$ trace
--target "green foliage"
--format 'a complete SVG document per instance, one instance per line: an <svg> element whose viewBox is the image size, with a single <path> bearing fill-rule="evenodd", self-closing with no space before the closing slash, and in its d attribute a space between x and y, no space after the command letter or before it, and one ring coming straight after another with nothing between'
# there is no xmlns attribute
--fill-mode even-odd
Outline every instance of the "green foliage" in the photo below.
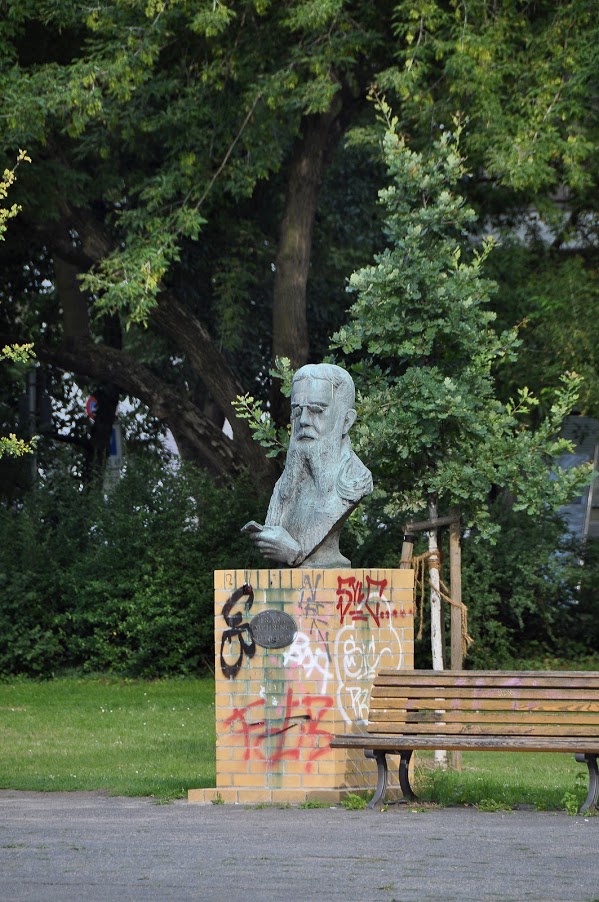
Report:
<svg viewBox="0 0 599 902"><path fill-rule="evenodd" d="M277 427L269 411L264 409L262 402L247 394L237 398L233 405L237 417L248 422L254 438L266 451L267 457L274 458L287 451L290 435L290 426ZM276 358L275 368L270 371L270 376L282 380L281 391L286 397L290 397L293 374L289 358Z"/></svg>
<svg viewBox="0 0 599 902"><path fill-rule="evenodd" d="M432 756L420 752L416 765L416 789L420 798L446 806L455 805L473 805L484 811L502 811L530 805L539 810L564 810L564 795L570 794L578 809L584 800L587 783L586 773L577 769L571 756L555 753L463 752L461 771L432 768Z"/></svg>
<svg viewBox="0 0 599 902"><path fill-rule="evenodd" d="M463 599L468 608L469 628L474 640L468 654L467 666L482 669L568 669L595 669L599 635L595 589L599 575L599 554L593 542L582 547L566 533L562 518L548 513L532 518L524 512L514 512L506 498L501 498L491 507L491 518L500 531L499 541L493 545L466 539L462 546Z"/></svg>
<svg viewBox="0 0 599 902"><path fill-rule="evenodd" d="M578 812L579 808L577 796L570 792L566 792L562 799L562 803L563 807L570 816L576 816Z"/></svg>
<svg viewBox="0 0 599 902"><path fill-rule="evenodd" d="M18 204L12 204L8 209L1 204L7 198L9 189L16 179L16 168L23 161L32 162L25 151L19 150L15 166L11 169L5 169L0 180L0 240L4 240L8 220L14 218L22 208ZM0 436L0 458L6 455L14 457L21 457L33 450L35 440L27 442L17 437L13 432L6 436ZM0 360L7 360L17 364L27 363L33 355L32 351L33 345L29 343L21 345L13 344L4 346L0 352Z"/></svg>
<svg viewBox="0 0 599 902"><path fill-rule="evenodd" d="M158 467L151 459L130 461L123 477L107 497L96 490L81 491L65 473L31 493L20 509L0 509L0 589L0 672L46 676L68 668L149 676L203 671L213 659L213 570L253 562L253 553L237 528L257 512L255 490L245 483L221 490L203 473L187 468Z"/></svg>
<svg viewBox="0 0 599 902"><path fill-rule="evenodd" d="M348 810L362 810L366 808L368 803L366 798L355 793L348 793L341 801L341 805Z"/></svg>
<svg viewBox="0 0 599 902"><path fill-rule="evenodd" d="M596 307L599 299L599 284L596 271L582 253L572 251L562 256L552 247L537 241L530 246L516 244L513 240L507 240L491 262L501 295L508 301L500 312L502 318L515 318L527 311L518 333L522 344L518 359L509 364L501 375L502 386L525 381L541 402L541 408L544 412L564 370L574 369L581 379L576 409L581 414L595 417L599 415L599 393L597 348L599 341L597 321L591 313ZM574 240L569 223L560 224L563 241Z"/></svg>
<svg viewBox="0 0 599 902"><path fill-rule="evenodd" d="M388 70L380 80L381 87L397 91L406 117L428 130L432 121L448 124L453 111L462 109L474 126L468 136L468 153L493 181L500 181L516 189L536 192L561 183L580 191L592 181L593 165L589 165L597 126L596 116L587 116L589 96L596 96L599 35L595 4L590 0L573 0L557 5L550 0L531 4L472 2L433 0L416 4L408 0L395 4L394 28L398 44L398 67Z"/></svg>
<svg viewBox="0 0 599 902"><path fill-rule="evenodd" d="M21 162L32 162L25 150L19 150L15 166L11 169L4 169L3 175L0 179L0 240L4 240L4 236L7 226L6 224L8 220L13 218L20 212L21 208L18 204L13 204L7 208L2 205L7 196L10 188L16 179L16 169Z"/></svg>
<svg viewBox="0 0 599 902"><path fill-rule="evenodd" d="M515 356L519 340L514 329L495 332L489 302L495 286L484 274L484 265L494 243L471 233L476 214L457 191L466 174L459 151L460 126L456 121L454 134L444 132L427 156L410 150L396 132L397 121L391 118L387 103L378 103L387 124L383 145L392 184L379 195L386 208L387 250L375 257L375 264L352 274L349 289L358 295L350 311L350 322L335 334L332 345L348 358L359 390L361 415L354 433L374 472L376 484L387 493L386 515L417 514L434 498L441 507L459 506L483 536L491 537L493 529L489 519L488 500L493 487L508 488L516 497L515 507L536 514L564 503L591 477L589 468L562 470L555 461L570 445L556 437L562 420L575 404L580 379L574 374L565 375L545 418L534 431L529 426L529 414L538 401L525 387L519 390L517 400L503 403L497 397L494 374L496 367Z"/></svg>
<svg viewBox="0 0 599 902"><path fill-rule="evenodd" d="M0 459L5 455L18 458L26 454L33 452L36 442L36 436L27 441L17 437L15 433L10 433L6 436L0 436ZM16 365L17 371L22 371L22 365L28 363L34 355L32 343L20 345L14 344L4 346L0 352L0 360L6 360Z"/></svg>
<svg viewBox="0 0 599 902"><path fill-rule="evenodd" d="M345 80L379 43L377 13L367 5L358 10L344 0L295 0L281 5L267 0L154 2L113 0L87 8L62 0L39 7L16 0L6 0L6 14L0 34L0 92L3 104L3 129L0 153L20 145L30 147L39 161L25 188L32 217L56 219L61 201L97 215L102 210L104 231L110 241L83 280L100 311L121 311L133 322L146 323L163 279L173 275L185 246L196 241L208 218L227 215L279 171L304 115L329 111Z"/></svg>
<svg viewBox="0 0 599 902"><path fill-rule="evenodd" d="M481 811L488 812L494 812L511 810L511 806L505 803L497 801L493 799L481 799L476 807Z"/></svg>

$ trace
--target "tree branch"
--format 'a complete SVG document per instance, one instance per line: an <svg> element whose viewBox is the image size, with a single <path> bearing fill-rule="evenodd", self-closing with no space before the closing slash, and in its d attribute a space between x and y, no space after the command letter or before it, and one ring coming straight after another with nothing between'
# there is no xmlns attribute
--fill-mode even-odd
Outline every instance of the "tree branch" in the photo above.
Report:
<svg viewBox="0 0 599 902"><path fill-rule="evenodd" d="M140 399L149 409L150 413L170 428L183 456L198 462L219 478L226 480L246 468L246 462L233 443L190 401L125 352L110 347L97 345L90 341L80 340L55 348L36 341L36 354L39 359L60 369L94 378L105 383L112 383L120 388L122 392Z"/></svg>

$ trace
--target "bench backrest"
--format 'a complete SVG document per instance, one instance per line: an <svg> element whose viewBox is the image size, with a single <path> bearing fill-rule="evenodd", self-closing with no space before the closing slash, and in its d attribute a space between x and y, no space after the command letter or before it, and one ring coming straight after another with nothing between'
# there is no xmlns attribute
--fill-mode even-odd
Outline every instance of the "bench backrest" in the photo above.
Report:
<svg viewBox="0 0 599 902"><path fill-rule="evenodd" d="M368 729L370 733L519 736L570 737L599 737L599 673L584 672L434 671L402 671L382 670L374 680L371 698Z"/></svg>

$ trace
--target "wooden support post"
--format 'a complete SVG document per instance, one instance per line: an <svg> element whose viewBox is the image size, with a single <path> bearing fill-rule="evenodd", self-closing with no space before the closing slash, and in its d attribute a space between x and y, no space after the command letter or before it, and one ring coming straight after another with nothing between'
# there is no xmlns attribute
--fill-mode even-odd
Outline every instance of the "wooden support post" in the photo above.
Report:
<svg viewBox="0 0 599 902"><path fill-rule="evenodd" d="M449 541L450 545L450 586L451 600L456 603L451 606L451 670L463 670L463 664L462 610L459 606L462 601L461 574L461 551L460 522L457 517L450 525Z"/></svg>
<svg viewBox="0 0 599 902"><path fill-rule="evenodd" d="M415 537L412 533L404 532L401 556L399 568L402 569L410 569L412 565L413 551Z"/></svg>
<svg viewBox="0 0 599 902"><path fill-rule="evenodd" d="M463 664L462 610L458 605L462 600L461 575L461 529L459 517L459 511L455 511L454 518L450 524L449 540L450 552L450 592L452 600L458 604L451 604L451 670L463 670ZM462 756L460 751L452 751L451 756L451 764L452 768L459 771L462 767Z"/></svg>
<svg viewBox="0 0 599 902"><path fill-rule="evenodd" d="M432 517L428 520L422 521L417 521L406 523L403 530L408 533L414 532L427 531L431 529L449 525L454 521L455 515L451 514L446 516L438 517Z"/></svg>

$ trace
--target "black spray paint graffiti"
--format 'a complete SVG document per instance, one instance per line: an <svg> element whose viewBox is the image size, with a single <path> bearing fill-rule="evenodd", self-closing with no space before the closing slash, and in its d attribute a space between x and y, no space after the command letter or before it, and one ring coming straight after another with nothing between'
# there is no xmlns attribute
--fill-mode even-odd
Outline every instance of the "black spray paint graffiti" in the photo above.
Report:
<svg viewBox="0 0 599 902"><path fill-rule="evenodd" d="M243 621L244 615L241 611L231 612L242 597L246 596L245 605L245 615L246 619L253 604L254 594L251 585L245 584L233 592L223 607L222 615L229 629L223 632L221 641L220 658L221 668L224 676L230 679L234 679L240 670L245 654L249 658L254 657L256 646L249 623ZM232 663L226 661L224 655L225 644L228 640L230 648L234 639L239 640L239 654L237 660Z"/></svg>

